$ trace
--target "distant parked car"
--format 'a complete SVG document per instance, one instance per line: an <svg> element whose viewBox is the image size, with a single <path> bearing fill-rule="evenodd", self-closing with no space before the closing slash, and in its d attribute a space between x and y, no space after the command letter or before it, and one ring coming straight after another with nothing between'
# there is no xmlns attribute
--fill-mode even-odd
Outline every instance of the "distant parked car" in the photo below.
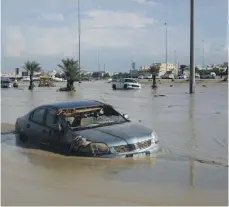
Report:
<svg viewBox="0 0 229 207"><path fill-rule="evenodd" d="M160 150L159 140L156 132L144 126L137 124L131 122L127 115L122 115L111 106L111 105L92 100L78 100L80 101L63 102L39 106L35 108L28 113L21 117L17 118L15 126L16 137L23 143L32 143L36 146L54 151L65 153L70 155L96 157L112 158L119 157L134 157L140 155L144 155L156 152Z"/></svg>
<svg viewBox="0 0 229 207"><path fill-rule="evenodd" d="M200 78L203 79L215 79L215 76L211 75L212 74L209 74L205 75L200 75Z"/></svg>
<svg viewBox="0 0 229 207"><path fill-rule="evenodd" d="M144 79L152 79L152 74L148 74L144 76Z"/></svg>
<svg viewBox="0 0 229 207"><path fill-rule="evenodd" d="M122 78L118 80L117 81L112 83L112 87L114 90L119 89L141 89L141 84L137 82L138 81L132 78Z"/></svg>
<svg viewBox="0 0 229 207"><path fill-rule="evenodd" d="M137 77L139 78L137 79L141 79L145 78L141 75Z"/></svg>
<svg viewBox="0 0 229 207"><path fill-rule="evenodd" d="M11 88L12 86L12 82L9 78L5 77L1 77L1 88Z"/></svg>
<svg viewBox="0 0 229 207"><path fill-rule="evenodd" d="M174 75L172 74L164 74L164 75L160 77L163 79L175 79Z"/></svg>

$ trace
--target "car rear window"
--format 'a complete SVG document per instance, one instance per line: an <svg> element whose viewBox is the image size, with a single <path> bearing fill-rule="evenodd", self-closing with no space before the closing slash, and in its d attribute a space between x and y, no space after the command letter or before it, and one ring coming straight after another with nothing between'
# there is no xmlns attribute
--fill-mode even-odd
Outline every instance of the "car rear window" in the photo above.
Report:
<svg viewBox="0 0 229 207"><path fill-rule="evenodd" d="M32 113L31 118L31 120L39 124L43 123L45 110L47 109L44 108L39 108L41 109L37 109Z"/></svg>

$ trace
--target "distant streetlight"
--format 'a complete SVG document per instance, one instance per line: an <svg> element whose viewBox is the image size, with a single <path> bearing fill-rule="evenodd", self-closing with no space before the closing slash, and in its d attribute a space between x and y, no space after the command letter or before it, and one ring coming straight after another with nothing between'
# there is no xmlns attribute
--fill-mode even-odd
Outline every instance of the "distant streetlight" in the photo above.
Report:
<svg viewBox="0 0 229 207"><path fill-rule="evenodd" d="M194 55L194 44L195 46L194 41L194 0L190 0L190 75L189 86L189 90L190 94L194 93L195 79L195 72L194 57L195 53Z"/></svg>
<svg viewBox="0 0 229 207"><path fill-rule="evenodd" d="M204 40L202 40L202 47L203 45L202 52L202 64L203 70L205 67L205 50L204 45L205 47L204 42Z"/></svg>
<svg viewBox="0 0 229 207"><path fill-rule="evenodd" d="M78 56L79 61L78 59L79 63L79 82L81 82L81 56L80 52L81 48L79 47L81 47L80 42L81 44L81 30L80 26L81 28L80 21L80 0L78 0L78 45L79 43L78 48L78 52L79 58Z"/></svg>
<svg viewBox="0 0 229 207"><path fill-rule="evenodd" d="M175 69L176 73L178 69L177 66L177 54L175 49L174 51L174 61Z"/></svg>
<svg viewBox="0 0 229 207"><path fill-rule="evenodd" d="M165 55L166 69L166 73L167 71L167 65L168 59L167 61L168 57L168 47L167 34L167 23L166 22L164 23L165 27Z"/></svg>
<svg viewBox="0 0 229 207"><path fill-rule="evenodd" d="M100 71L100 53L98 51L98 58L97 56L98 60L98 71Z"/></svg>

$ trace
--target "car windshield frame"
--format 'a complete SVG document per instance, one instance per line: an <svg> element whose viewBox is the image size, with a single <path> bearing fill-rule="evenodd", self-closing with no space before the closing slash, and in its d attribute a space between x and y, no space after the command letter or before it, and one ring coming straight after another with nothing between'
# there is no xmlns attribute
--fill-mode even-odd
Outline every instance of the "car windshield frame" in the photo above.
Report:
<svg viewBox="0 0 229 207"><path fill-rule="evenodd" d="M83 107L79 108L71 109L72 113L66 114L66 109L63 109L58 112L58 115L61 115L65 120L68 124L68 126L72 131L82 130L107 126L118 124L122 124L130 121L127 119L116 110L110 105L103 105L105 106L93 107ZM82 125L82 121L84 117L85 119L89 118L92 118L93 122L93 123L86 125ZM101 112L101 111L102 110L104 114L97 115ZM96 121L100 118L101 120L96 123ZM72 120L72 122L69 121L70 117ZM95 113L95 116L91 115L91 114ZM90 114L89 116L85 117L85 115L87 115ZM76 122L77 123L79 124L77 126ZM79 120L80 118L80 122L78 122ZM109 112L109 113L106 112L110 111ZM65 111L64 113L62 112Z"/></svg>

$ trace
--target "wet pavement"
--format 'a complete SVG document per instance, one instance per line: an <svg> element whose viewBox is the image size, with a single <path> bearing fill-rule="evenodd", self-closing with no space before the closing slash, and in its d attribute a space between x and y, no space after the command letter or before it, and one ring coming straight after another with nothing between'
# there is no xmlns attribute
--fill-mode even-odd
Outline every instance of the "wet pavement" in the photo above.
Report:
<svg viewBox="0 0 229 207"><path fill-rule="evenodd" d="M32 92L27 90L27 83L22 83L19 89L1 89L1 116L2 124L2 132L11 130L16 118L27 112L37 105L73 99L94 99L109 103L122 113L127 113L132 121L139 122L157 131L163 150L155 157L140 158L137 160L129 159L103 159L68 157L39 150L21 148L15 144L15 138L13 134L5 134L1 136L2 152L2 205L227 205L228 199L228 127L228 89L226 84L206 84L204 88L201 83L196 85L196 94L189 96L188 91L188 84L174 84L170 87L171 83L161 84L156 91L152 91L149 85L144 85L140 91L113 91L110 84L99 81L94 82L84 82L80 85L75 83L76 93L55 92L62 83L57 83L58 87L50 88L37 88Z"/></svg>

